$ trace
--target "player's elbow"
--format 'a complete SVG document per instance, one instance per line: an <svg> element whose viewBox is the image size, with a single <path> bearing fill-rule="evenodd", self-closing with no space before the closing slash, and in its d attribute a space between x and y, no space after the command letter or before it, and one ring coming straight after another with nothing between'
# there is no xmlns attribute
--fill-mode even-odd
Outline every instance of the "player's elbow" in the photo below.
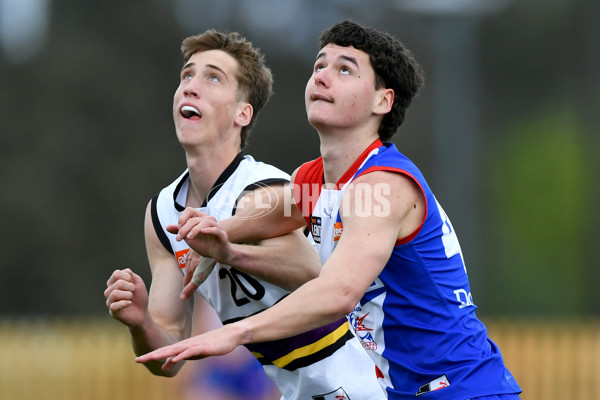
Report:
<svg viewBox="0 0 600 400"><path fill-rule="evenodd" d="M323 317L332 321L342 317L353 311L362 295L355 290L350 279L346 279L330 274L326 274L326 276L321 276L310 283L311 289L310 295L319 305L319 309Z"/></svg>
<svg viewBox="0 0 600 400"><path fill-rule="evenodd" d="M342 302L340 302L341 306L341 310L340 310L343 315L346 315L354 311L359 300L354 297L356 296L347 296L345 297L344 297Z"/></svg>
<svg viewBox="0 0 600 400"><path fill-rule="evenodd" d="M340 285L337 290L334 299L331 299L330 303L333 308L333 314L340 316L347 315L354 310L361 296L350 286Z"/></svg>

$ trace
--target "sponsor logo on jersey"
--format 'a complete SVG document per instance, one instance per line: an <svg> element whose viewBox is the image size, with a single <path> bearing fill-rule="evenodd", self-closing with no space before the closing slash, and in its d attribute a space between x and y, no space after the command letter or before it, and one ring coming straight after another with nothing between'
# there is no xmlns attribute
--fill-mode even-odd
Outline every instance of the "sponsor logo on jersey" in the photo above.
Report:
<svg viewBox="0 0 600 400"><path fill-rule="evenodd" d="M313 400L350 400L350 398L347 394L342 387L341 387L336 390L332 392L324 394L312 396Z"/></svg>
<svg viewBox="0 0 600 400"><path fill-rule="evenodd" d="M336 222L334 225L334 241L338 241L340 238L342 234L343 230L343 226L341 220L340 222Z"/></svg>
<svg viewBox="0 0 600 400"><path fill-rule="evenodd" d="M471 292L468 292L464 289L456 289L458 290L454 290L454 293L458 302L460 303L459 308L463 308L476 305L473 302L473 300Z"/></svg>
<svg viewBox="0 0 600 400"><path fill-rule="evenodd" d="M313 239L316 243L321 243L321 217L312 216L310 217L311 227L311 232Z"/></svg>
<svg viewBox="0 0 600 400"><path fill-rule="evenodd" d="M445 374L441 376L422 386L421 386L415 396L419 396L423 394L442 389L451 385L447 378Z"/></svg>
<svg viewBox="0 0 600 400"><path fill-rule="evenodd" d="M188 252L189 254L190 249L186 249L182 250L176 251L176 258L180 268L183 269L186 267L187 257Z"/></svg>

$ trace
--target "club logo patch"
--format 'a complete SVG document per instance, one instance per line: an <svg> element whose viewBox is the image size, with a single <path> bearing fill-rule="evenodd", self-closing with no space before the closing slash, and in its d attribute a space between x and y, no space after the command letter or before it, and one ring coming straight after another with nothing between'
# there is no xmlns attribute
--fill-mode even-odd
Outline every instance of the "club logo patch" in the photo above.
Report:
<svg viewBox="0 0 600 400"><path fill-rule="evenodd" d="M365 320L368 316L369 312L361 316L357 313L362 311L357 307L353 313L349 314L349 322L364 349L373 351L377 350L377 343L371 332L374 330L369 327Z"/></svg>

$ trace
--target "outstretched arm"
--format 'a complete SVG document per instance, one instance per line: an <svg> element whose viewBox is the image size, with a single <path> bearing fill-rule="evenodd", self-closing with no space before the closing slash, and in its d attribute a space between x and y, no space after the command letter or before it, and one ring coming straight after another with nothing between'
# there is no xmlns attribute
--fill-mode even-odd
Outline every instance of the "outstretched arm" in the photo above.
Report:
<svg viewBox="0 0 600 400"><path fill-rule="evenodd" d="M138 363L170 357L163 367L168 370L172 363L187 359L223 354L242 344L274 340L291 336L323 325L351 312L359 300L387 263L396 241L418 228L424 214L424 198L409 178L397 174L386 172L373 172L357 179L355 184L364 183L372 184L385 183L391 188L390 194L375 198L365 199L365 191L355 193L347 189L344 197L350 197L341 203L348 205L341 210L344 230L336 248L324 266L319 277L308 282L274 306L256 315L207 333L181 342L137 358ZM363 208L365 204L372 204L383 199L388 202L387 215L375 214L365 215Z"/></svg>

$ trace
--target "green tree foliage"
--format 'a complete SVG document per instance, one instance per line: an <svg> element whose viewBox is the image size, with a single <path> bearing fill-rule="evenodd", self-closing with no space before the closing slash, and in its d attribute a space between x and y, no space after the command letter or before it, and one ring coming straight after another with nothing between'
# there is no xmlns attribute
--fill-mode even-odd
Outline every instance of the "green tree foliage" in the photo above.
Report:
<svg viewBox="0 0 600 400"><path fill-rule="evenodd" d="M492 212L490 228L492 240L486 268L486 282L491 292L487 293L488 311L518 315L553 315L584 314L588 311L589 297L585 290L587 250L587 237L593 232L589 217L591 205L589 191L593 179L581 124L571 112L551 109L526 121L512 125L490 148L489 201Z"/></svg>

